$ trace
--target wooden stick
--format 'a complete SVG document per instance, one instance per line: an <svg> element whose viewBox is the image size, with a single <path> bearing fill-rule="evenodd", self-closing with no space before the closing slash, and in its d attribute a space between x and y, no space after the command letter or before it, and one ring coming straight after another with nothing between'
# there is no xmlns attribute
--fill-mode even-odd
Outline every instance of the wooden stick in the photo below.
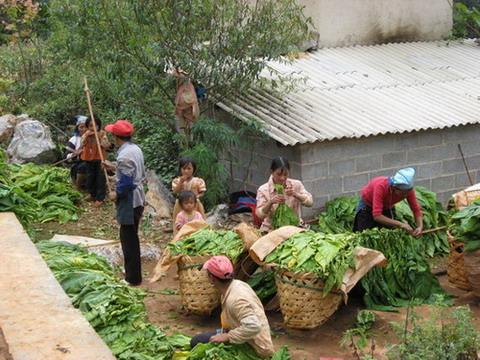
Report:
<svg viewBox="0 0 480 360"><path fill-rule="evenodd" d="M458 144L458 149L461 155L462 159L465 169L467 175L469 179L470 185L474 185L474 183L471 176L470 172L467 165L466 160L463 153L462 149L461 144Z"/></svg>
<svg viewBox="0 0 480 360"><path fill-rule="evenodd" d="M103 156L103 153L98 135L95 118L94 117L93 110L90 97L90 92L89 90L86 75L84 78L84 89L87 99L89 112L93 123L94 133L98 150L102 165L104 165L103 164L105 160ZM108 176L107 171L104 167L104 173L106 181L107 188L109 193L112 191L110 182Z"/></svg>
<svg viewBox="0 0 480 360"><path fill-rule="evenodd" d="M425 234L429 233L443 230L447 229L447 226L442 226L440 227L429 229L422 231L422 235Z"/></svg>

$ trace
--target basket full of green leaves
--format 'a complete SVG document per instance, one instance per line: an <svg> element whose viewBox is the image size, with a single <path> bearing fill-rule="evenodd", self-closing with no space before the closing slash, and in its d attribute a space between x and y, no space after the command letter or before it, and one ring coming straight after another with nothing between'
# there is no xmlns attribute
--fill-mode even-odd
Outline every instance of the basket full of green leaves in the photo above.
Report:
<svg viewBox="0 0 480 360"><path fill-rule="evenodd" d="M244 243L237 233L233 231L215 230L204 228L174 243L167 244L172 256L179 256L178 265L178 269L180 292L183 307L190 312L201 315L208 315L219 305L220 297L218 292L209 281L206 271L202 271L203 263L208 260L211 256L220 255L228 256L234 264L244 250Z"/></svg>
<svg viewBox="0 0 480 360"><path fill-rule="evenodd" d="M300 220L295 211L291 208L285 203L280 203L277 207L274 212L272 219L272 226L275 230L283 226L291 225L294 226L300 226ZM280 195L284 195L284 189L283 185L279 184L275 184L275 189L276 193Z"/></svg>
<svg viewBox="0 0 480 360"><path fill-rule="evenodd" d="M303 231L292 236L281 244L265 258L265 262L275 266L275 276L280 305L285 325L290 328L305 329L314 328L324 323L340 306L343 296L338 290L342 282L343 276L349 268L354 266L354 234L327 234L310 231Z"/></svg>

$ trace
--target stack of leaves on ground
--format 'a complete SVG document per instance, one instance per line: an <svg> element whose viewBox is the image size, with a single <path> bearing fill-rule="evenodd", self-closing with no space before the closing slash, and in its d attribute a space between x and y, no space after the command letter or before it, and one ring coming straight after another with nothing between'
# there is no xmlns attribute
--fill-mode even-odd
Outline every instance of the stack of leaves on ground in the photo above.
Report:
<svg viewBox="0 0 480 360"><path fill-rule="evenodd" d="M419 240L400 229L391 230L387 229L373 229L355 234L356 244L382 252L389 262L385 268L374 267L362 278L361 283L365 291L364 300L368 308L384 310L392 306L406 306L412 303L430 303L435 300L435 295L444 293L437 280L430 270L429 265L424 256L422 246Z"/></svg>
<svg viewBox="0 0 480 360"><path fill-rule="evenodd" d="M273 297L277 290L275 282L274 271L270 270L260 271L254 274L247 282L257 295L262 302L267 301Z"/></svg>
<svg viewBox="0 0 480 360"><path fill-rule="evenodd" d="M37 245L44 259L65 291L71 299L73 305L81 310L86 318L110 348L115 356L119 359L171 359L176 347L186 347L189 343L189 338L182 335L168 337L160 330L148 322L146 310L143 301L145 293L138 289L121 284L114 271L104 258L97 255L88 253L79 247L63 243L44 241Z"/></svg>
<svg viewBox="0 0 480 360"><path fill-rule="evenodd" d="M343 277L347 269L354 266L354 260L353 251L355 247L355 234L330 234L318 233L311 231L305 231L296 234L280 244L275 250L266 257L265 262L278 265L281 268L294 272L302 272L315 273L319 278L325 282L324 287L324 293L327 294L333 289L337 288L341 285Z"/></svg>
<svg viewBox="0 0 480 360"><path fill-rule="evenodd" d="M65 291L71 299L73 305L81 310L86 318L110 348L115 356L121 360L133 359L142 360L162 360L229 359L260 360L251 347L246 345L220 344L200 344L189 350L190 337L180 334L166 336L163 332L148 321L146 309L143 301L145 294L142 290L122 284L115 275L115 271L104 258L95 254L91 254L78 246L65 243L42 241L37 246L44 259ZM290 355L286 349L282 348L273 356L271 360L290 360Z"/></svg>
<svg viewBox="0 0 480 360"><path fill-rule="evenodd" d="M319 215L319 223L320 231L327 233L332 233L336 234L352 231L354 222L356 208L358 201L358 197L340 197L331 201L327 202L325 211ZM442 207L441 203L437 200L436 194L422 187L415 187L417 200L422 209L424 225L425 230L438 227L446 226L447 222L447 213ZM446 231L436 231L422 236L420 241L423 246L423 252L427 255L431 257L437 254L446 254L449 250ZM400 221L409 223L412 227L416 227L415 221L414 217L406 200L395 205L395 218Z"/></svg>
<svg viewBox="0 0 480 360"><path fill-rule="evenodd" d="M463 242L465 245L464 251L471 252L480 249L480 200L477 200L468 206L452 215L451 218L450 229L456 240Z"/></svg>
<svg viewBox="0 0 480 360"><path fill-rule="evenodd" d="M204 228L177 242L168 244L168 246L173 256L180 255L198 256L201 255L225 255L235 262L244 250L244 243L235 231L215 230Z"/></svg>
<svg viewBox="0 0 480 360"><path fill-rule="evenodd" d="M14 212L25 226L33 222L46 222L54 220L63 223L73 220L77 220L79 209L74 205L81 199L81 194L72 188L67 170L62 168L47 166L41 166L29 163L24 165L12 164L7 164L4 153L0 151L0 212L5 211L10 211Z"/></svg>

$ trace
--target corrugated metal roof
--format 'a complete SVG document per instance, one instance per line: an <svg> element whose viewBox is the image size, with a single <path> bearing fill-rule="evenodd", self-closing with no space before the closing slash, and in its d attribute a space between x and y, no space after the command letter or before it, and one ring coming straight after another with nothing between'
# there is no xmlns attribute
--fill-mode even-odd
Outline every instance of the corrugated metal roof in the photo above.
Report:
<svg viewBox="0 0 480 360"><path fill-rule="evenodd" d="M419 42L323 49L308 54L290 64L270 63L270 68L280 75L290 75L299 79L294 90L282 95L272 91L253 89L241 96L222 100L218 105L225 110L244 120L254 118L261 122L270 136L284 145L291 145L344 138L354 138L391 133L398 133L429 129L436 129L467 124L480 123L480 48L472 39L461 42Z"/></svg>

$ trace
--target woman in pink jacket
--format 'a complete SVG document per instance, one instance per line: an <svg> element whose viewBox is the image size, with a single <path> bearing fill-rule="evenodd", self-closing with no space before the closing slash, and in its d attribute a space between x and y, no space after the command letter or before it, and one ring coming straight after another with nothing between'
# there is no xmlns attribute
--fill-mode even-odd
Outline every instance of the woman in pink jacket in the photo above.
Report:
<svg viewBox="0 0 480 360"><path fill-rule="evenodd" d="M256 215L263 220L260 231L271 231L271 221L274 213L279 204L284 203L294 210L301 220L301 211L302 205L310 208L313 204L312 195L306 190L301 181L289 178L290 168L289 162L282 157L278 157L272 160L271 167L271 175L267 183L260 186L257 192L257 200ZM275 184L279 184L283 185L285 190L283 195L278 194L275 190Z"/></svg>

